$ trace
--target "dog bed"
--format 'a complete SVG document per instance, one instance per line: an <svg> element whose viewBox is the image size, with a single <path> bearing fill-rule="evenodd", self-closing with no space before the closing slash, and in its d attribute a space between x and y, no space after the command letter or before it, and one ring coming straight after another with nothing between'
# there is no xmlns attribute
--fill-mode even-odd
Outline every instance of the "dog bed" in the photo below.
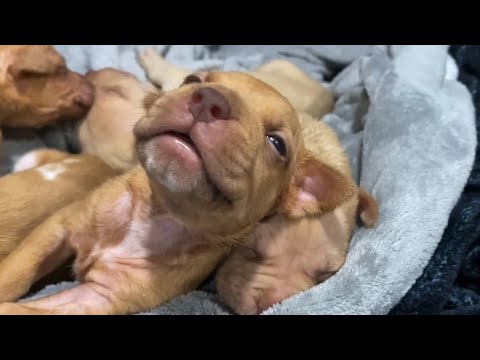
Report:
<svg viewBox="0 0 480 360"><path fill-rule="evenodd" d="M420 276L432 257L442 237L451 213L463 190L472 169L477 142L473 103L468 89L457 80L458 70L445 45L375 46L262 46L202 45L188 46L154 45L168 60L195 70L206 67L230 70L248 70L274 57L284 57L294 62L318 80L327 83L337 98L335 110L323 119L335 129L348 152L357 182L375 196L380 204L381 214L378 226L372 230L360 228L355 231L345 265L337 274L321 284L270 308L263 314L387 314L397 305ZM148 46L64 46L56 46L65 56L70 67L79 72L111 66L130 71L145 80L143 73L135 62L135 52ZM147 314L231 314L218 299L211 282L203 288L175 299ZM75 285L71 283L63 283L49 286L34 296L38 297Z"/></svg>

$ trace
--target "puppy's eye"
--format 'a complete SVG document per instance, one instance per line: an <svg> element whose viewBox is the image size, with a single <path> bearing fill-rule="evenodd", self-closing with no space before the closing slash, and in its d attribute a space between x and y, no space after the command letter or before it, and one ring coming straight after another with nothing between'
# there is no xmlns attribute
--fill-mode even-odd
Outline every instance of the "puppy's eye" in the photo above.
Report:
<svg viewBox="0 0 480 360"><path fill-rule="evenodd" d="M193 83L202 83L202 80L196 75L192 74L192 75L187 76L181 86Z"/></svg>
<svg viewBox="0 0 480 360"><path fill-rule="evenodd" d="M277 135L267 135L267 139L270 141L277 151L282 157L286 157L287 150L286 147L284 140L279 136Z"/></svg>
<svg viewBox="0 0 480 360"><path fill-rule="evenodd" d="M23 70L19 73L19 77L24 78L38 78L46 76L45 74L39 73L35 71L29 70Z"/></svg>

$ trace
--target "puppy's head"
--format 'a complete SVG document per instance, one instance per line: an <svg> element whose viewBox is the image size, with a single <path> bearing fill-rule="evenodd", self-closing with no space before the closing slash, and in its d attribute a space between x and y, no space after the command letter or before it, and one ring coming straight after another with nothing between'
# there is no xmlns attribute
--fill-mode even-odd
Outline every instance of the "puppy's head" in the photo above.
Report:
<svg viewBox="0 0 480 360"><path fill-rule="evenodd" d="M180 88L166 94L155 101L145 101L149 108L146 115L134 127L139 159L154 183L161 189L167 208L190 226L201 231L223 235L249 228L266 216L278 212L294 218L331 210L354 194L356 188L346 178L331 168L317 161L304 147L300 126L296 113L288 101L275 90L263 82L243 73L229 72L213 72L188 76Z"/></svg>
<svg viewBox="0 0 480 360"><path fill-rule="evenodd" d="M67 67L64 59L52 46L38 45L16 45L12 46L3 46L0 50L0 88L2 99L1 104L9 114L4 123L8 126L25 126L38 127L51 124L60 119L77 119L85 115L93 102L94 93L91 84L80 75L71 71Z"/></svg>
<svg viewBox="0 0 480 360"><path fill-rule="evenodd" d="M146 92L141 82L132 74L112 68L105 68L100 70L88 72L85 76L93 85L95 89L95 100L93 106L80 124L78 133L82 151L99 156L111 166L121 170L126 169L136 162L136 155L134 149L134 139L132 131L134 124L140 117L142 112L141 104Z"/></svg>

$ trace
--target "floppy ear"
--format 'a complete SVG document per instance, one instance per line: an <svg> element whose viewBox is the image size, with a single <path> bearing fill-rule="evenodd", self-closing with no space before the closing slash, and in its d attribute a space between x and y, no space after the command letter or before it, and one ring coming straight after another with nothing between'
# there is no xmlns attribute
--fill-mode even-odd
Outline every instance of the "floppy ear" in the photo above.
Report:
<svg viewBox="0 0 480 360"><path fill-rule="evenodd" d="M301 160L292 181L280 207L280 212L285 214L290 217L300 217L310 215L317 215L332 211L354 196L358 187L349 179L336 170L329 166L314 158L311 153L307 152Z"/></svg>
<svg viewBox="0 0 480 360"><path fill-rule="evenodd" d="M28 45L18 50L12 57L7 69L8 74L12 76L15 79L22 76L37 75L46 75L54 73L58 69L65 66L65 59L50 46L44 45Z"/></svg>

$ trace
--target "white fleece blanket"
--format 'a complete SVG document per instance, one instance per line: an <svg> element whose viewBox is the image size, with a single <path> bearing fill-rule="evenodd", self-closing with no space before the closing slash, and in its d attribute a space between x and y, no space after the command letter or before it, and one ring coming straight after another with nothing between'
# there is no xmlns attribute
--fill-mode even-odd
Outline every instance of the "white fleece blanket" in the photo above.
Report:
<svg viewBox="0 0 480 360"><path fill-rule="evenodd" d="M447 54L448 46L438 45L384 46L260 46L176 46L156 45L158 49L172 62L195 69L210 67L241 70L250 69L269 59L280 56L289 58L319 80L328 79L332 64L350 64L328 84L338 97L335 110L324 119L334 127L348 151L356 177L360 184L378 199L381 210L379 226L375 230L359 229L355 231L345 265L337 274L323 283L305 292L292 297L266 311L265 314L386 314L406 293L422 272L439 242L451 212L462 191L473 164L476 141L473 104L469 93L456 79L456 66ZM110 66L130 71L145 80L134 58L135 49L146 46L65 46L57 46L66 57L70 67L80 72ZM220 303L211 285L177 298L147 314L229 314L228 310ZM48 286L34 297L39 297L73 285L71 282Z"/></svg>

